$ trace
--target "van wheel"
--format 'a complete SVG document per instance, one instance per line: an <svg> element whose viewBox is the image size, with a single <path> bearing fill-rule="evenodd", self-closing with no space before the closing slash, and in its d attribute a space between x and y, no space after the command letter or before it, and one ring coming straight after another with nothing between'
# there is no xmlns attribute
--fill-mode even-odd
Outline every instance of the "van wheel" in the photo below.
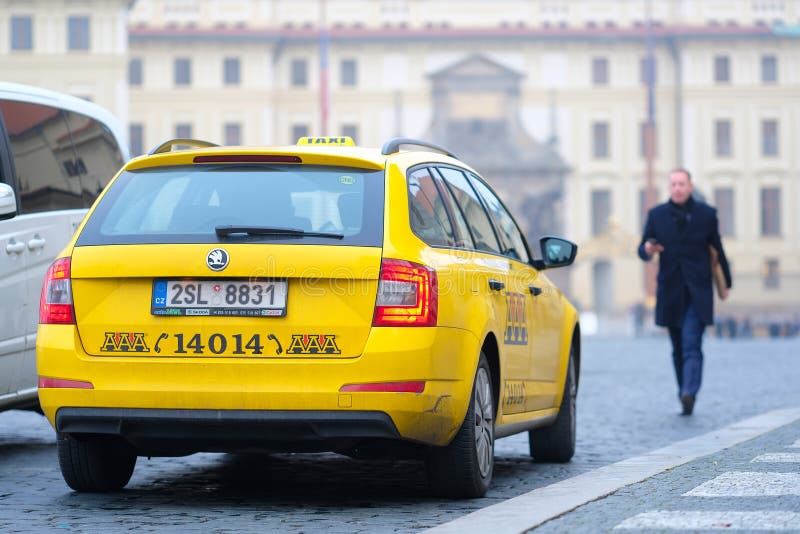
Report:
<svg viewBox="0 0 800 534"><path fill-rule="evenodd" d="M436 447L429 453L426 464L429 481L433 490L437 495L454 498L472 498L484 496L489 487L492 479L494 460L494 424L495 412L491 373L485 354L481 354L473 385L471 400L464 420L458 432L450 444L444 447Z"/></svg>
<svg viewBox="0 0 800 534"><path fill-rule="evenodd" d="M551 425L529 431L529 444L530 454L536 461L564 463L570 461L575 452L576 430L576 409L577 383L572 349L570 349L568 368L561 405L556 419Z"/></svg>
<svg viewBox="0 0 800 534"><path fill-rule="evenodd" d="M63 478L69 487L78 492L104 492L120 490L128 483L132 475L137 458L135 452L125 441L117 437L76 437L69 434L58 433L57 442L59 462Z"/></svg>

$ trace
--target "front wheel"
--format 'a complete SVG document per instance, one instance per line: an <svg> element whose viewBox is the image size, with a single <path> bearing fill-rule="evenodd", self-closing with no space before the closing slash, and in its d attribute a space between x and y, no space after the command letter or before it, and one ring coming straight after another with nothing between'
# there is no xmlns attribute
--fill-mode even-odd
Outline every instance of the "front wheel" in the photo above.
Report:
<svg viewBox="0 0 800 534"><path fill-rule="evenodd" d="M573 352L571 348L569 358L568 367L561 404L557 418L551 425L529 431L529 443L530 455L537 461L563 463L570 461L575 452L576 432L576 412L577 380Z"/></svg>
<svg viewBox="0 0 800 534"><path fill-rule="evenodd" d="M427 469L429 482L437 495L454 498L472 498L484 496L489 487L492 479L494 460L494 422L495 414L491 372L485 354L481 354L474 381L471 399L465 418L457 434L449 445L433 449L427 459Z"/></svg>
<svg viewBox="0 0 800 534"><path fill-rule="evenodd" d="M76 491L91 492L105 492L119 490L128 483L132 475L137 458L135 453L129 445L119 437L76 437L68 434L58 433L57 438L58 458L63 477L68 486Z"/></svg>

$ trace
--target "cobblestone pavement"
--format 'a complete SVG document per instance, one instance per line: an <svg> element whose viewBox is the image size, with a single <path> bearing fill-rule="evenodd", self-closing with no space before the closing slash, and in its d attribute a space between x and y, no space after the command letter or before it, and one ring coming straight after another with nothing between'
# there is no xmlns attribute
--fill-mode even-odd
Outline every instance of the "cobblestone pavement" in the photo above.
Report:
<svg viewBox="0 0 800 534"><path fill-rule="evenodd" d="M198 454L183 458L140 458L132 480L124 491L107 495L76 494L63 483L58 467L53 433L46 421L35 413L16 411L0 413L0 532L25 532L58 529L81 531L173 530L215 532L271 531L294 532L416 532L540 487L776 408L800 406L800 342L796 340L707 340L705 379L693 417L680 417L667 337L635 339L585 338L578 404L578 444L575 458L567 465L534 464L527 455L527 435L514 436L497 441L494 485L485 498L465 501L443 501L430 496L421 465L413 462L362 462L331 454L259 455ZM656 505L642 510L661 510Z"/></svg>

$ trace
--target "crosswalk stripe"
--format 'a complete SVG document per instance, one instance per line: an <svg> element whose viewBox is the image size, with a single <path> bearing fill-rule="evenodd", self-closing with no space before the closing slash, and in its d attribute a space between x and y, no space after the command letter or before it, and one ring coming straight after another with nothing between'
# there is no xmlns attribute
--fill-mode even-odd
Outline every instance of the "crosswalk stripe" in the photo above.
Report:
<svg viewBox="0 0 800 534"><path fill-rule="evenodd" d="M646 454L601 467L483 508L427 530L425 534L466 534L490 532L517 532L526 531L589 502L606 496L626 486L646 479L664 471L734 446L796 421L800 419L800 408L788 408L765 413L716 430L707 434L669 445Z"/></svg>
<svg viewBox="0 0 800 534"><path fill-rule="evenodd" d="M751 462L785 463L800 463L800 453L768 453L757 456Z"/></svg>
<svg viewBox="0 0 800 534"><path fill-rule="evenodd" d="M684 494L684 496L707 497L746 497L795 495L800 496L800 473L752 472L727 472L706 482Z"/></svg>
<svg viewBox="0 0 800 534"><path fill-rule="evenodd" d="M676 530L734 530L738 529L753 530L794 530L796 525L800 524L800 514L786 511L653 511L639 514L624 521L615 527L615 530L632 530L653 529Z"/></svg>

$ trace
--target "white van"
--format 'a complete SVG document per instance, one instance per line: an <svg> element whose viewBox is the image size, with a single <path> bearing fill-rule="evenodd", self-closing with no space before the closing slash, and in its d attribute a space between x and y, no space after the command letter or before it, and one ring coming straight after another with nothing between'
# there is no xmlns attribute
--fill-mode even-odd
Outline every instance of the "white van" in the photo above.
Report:
<svg viewBox="0 0 800 534"><path fill-rule="evenodd" d="M66 244L95 198L128 158L119 123L111 113L92 103L70 96L38 88L0 81L0 410L11 408L38 408L35 349L40 293L46 271L56 255Z"/></svg>

